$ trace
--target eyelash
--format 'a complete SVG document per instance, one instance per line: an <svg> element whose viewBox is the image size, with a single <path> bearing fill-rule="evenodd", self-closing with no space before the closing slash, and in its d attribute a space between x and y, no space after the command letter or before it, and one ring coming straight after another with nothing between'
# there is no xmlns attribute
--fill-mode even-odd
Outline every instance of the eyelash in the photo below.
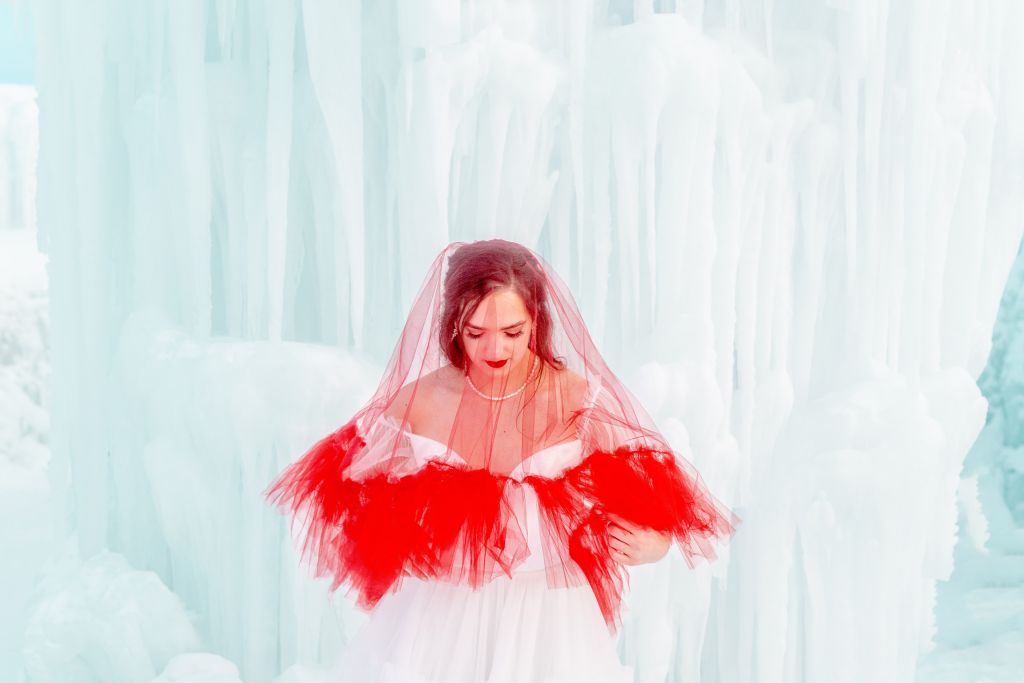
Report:
<svg viewBox="0 0 1024 683"><path fill-rule="evenodd" d="M520 331L516 333L505 333L510 338L516 338L522 335L524 332ZM476 335L466 332L466 336L472 339L477 339L481 337L482 333Z"/></svg>

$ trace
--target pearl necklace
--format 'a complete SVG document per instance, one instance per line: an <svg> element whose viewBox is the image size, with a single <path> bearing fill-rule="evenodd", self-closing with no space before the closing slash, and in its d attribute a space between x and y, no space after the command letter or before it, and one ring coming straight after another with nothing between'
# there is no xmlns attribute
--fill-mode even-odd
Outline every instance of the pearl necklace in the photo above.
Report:
<svg viewBox="0 0 1024 683"><path fill-rule="evenodd" d="M485 399L492 401L502 401L513 397L522 392L532 379L537 366L537 357L535 354L530 372L525 382L516 390L503 396L490 396L480 391L473 382L468 372L465 375L469 385L476 394Z"/></svg>

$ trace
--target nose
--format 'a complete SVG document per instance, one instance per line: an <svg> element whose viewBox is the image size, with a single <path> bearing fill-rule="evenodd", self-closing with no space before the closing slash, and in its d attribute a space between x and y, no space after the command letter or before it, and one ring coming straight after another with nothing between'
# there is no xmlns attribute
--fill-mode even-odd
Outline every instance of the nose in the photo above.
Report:
<svg viewBox="0 0 1024 683"><path fill-rule="evenodd" d="M486 344L484 350L484 359L487 361L499 361L504 360L509 357L509 345L506 341L496 338L500 335L493 335Z"/></svg>

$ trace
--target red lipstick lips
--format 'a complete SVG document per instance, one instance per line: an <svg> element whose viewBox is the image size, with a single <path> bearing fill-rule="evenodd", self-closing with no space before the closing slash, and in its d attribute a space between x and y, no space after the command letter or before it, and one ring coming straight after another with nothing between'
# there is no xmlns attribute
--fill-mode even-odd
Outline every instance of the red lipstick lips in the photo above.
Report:
<svg viewBox="0 0 1024 683"><path fill-rule="evenodd" d="M503 367L506 363L507 359L500 361L496 362L490 361L485 361L490 367L495 368L499 368Z"/></svg>

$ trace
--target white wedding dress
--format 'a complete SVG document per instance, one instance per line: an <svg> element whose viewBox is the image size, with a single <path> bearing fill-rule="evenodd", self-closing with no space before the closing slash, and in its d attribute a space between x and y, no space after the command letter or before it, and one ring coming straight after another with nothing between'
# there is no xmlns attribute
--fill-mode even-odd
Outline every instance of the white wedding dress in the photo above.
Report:
<svg viewBox="0 0 1024 683"><path fill-rule="evenodd" d="M475 590L468 586L406 576L397 591L384 596L370 614L370 618L339 658L331 677L332 683L633 683L633 670L618 660L615 637L610 635L590 586L548 589L540 545L537 502L532 487L526 486L525 526L531 555L508 576L502 575ZM547 447L525 459L509 476L520 481L527 475L556 476L582 459L580 440L572 440ZM408 433L412 450L419 465L430 459L461 460L438 441L418 434Z"/></svg>

